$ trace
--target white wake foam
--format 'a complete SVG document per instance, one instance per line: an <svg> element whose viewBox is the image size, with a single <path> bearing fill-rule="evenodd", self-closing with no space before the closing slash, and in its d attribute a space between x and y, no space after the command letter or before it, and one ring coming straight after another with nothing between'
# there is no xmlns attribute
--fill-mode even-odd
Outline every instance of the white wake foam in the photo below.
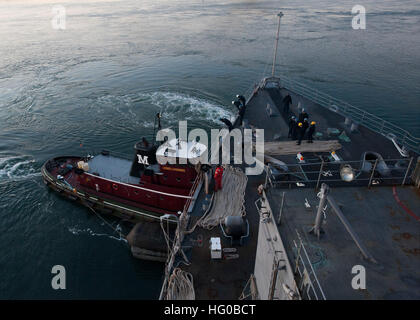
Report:
<svg viewBox="0 0 420 320"><path fill-rule="evenodd" d="M98 233L95 232L89 228L83 229L79 229L76 227L69 227L68 230L70 232L74 235L86 234L91 236L106 237L115 240L120 241L127 242L127 240L121 236L119 238L108 234Z"/></svg>
<svg viewBox="0 0 420 320"><path fill-rule="evenodd" d="M208 100L181 93L173 92L155 92L151 93L144 93L140 95L147 101L161 108L162 112L167 119L177 120L200 120L215 123L221 126L220 118L226 118L230 119L233 115L231 111L227 107Z"/></svg>
<svg viewBox="0 0 420 320"><path fill-rule="evenodd" d="M34 166L35 160L34 160L27 156L9 156L7 157L0 158L0 180L19 180L29 178L35 176L39 176L40 174L39 170Z"/></svg>

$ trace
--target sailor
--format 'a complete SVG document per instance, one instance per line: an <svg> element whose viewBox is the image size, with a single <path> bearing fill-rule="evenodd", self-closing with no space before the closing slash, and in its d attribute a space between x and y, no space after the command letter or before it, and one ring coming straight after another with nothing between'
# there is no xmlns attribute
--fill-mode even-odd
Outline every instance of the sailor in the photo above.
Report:
<svg viewBox="0 0 420 320"><path fill-rule="evenodd" d="M298 121L303 123L303 122L305 118L309 118L309 117L304 108L303 108L301 112L299 114Z"/></svg>
<svg viewBox="0 0 420 320"><path fill-rule="evenodd" d="M292 100L290 95L289 93L283 98L282 103L283 101L283 113L286 115L290 114L289 113L289 106L292 102Z"/></svg>
<svg viewBox="0 0 420 320"><path fill-rule="evenodd" d="M240 119L240 125L242 125L242 121L245 113L245 107L246 109L245 105L242 105L239 110L239 114L238 112Z"/></svg>
<svg viewBox="0 0 420 320"><path fill-rule="evenodd" d="M245 99L243 96L237 95L237 96L239 100L233 101L232 102L233 106L234 104L238 110L239 121L239 125L242 125L242 121L245 113Z"/></svg>
<svg viewBox="0 0 420 320"><path fill-rule="evenodd" d="M294 138L296 135L296 125L297 127L296 117L294 116L292 116L289 121L289 127L288 138L292 138L294 140L293 136Z"/></svg>
<svg viewBox="0 0 420 320"><path fill-rule="evenodd" d="M215 183L214 187L214 191L217 192L217 191L222 189L222 183L223 171L223 167L220 165L218 165L215 171L214 175Z"/></svg>
<svg viewBox="0 0 420 320"><path fill-rule="evenodd" d="M303 131L305 133L309 126L309 123L307 118L305 118L303 122L303 127L302 125Z"/></svg>
<svg viewBox="0 0 420 320"><path fill-rule="evenodd" d="M240 95L236 95L236 96L241 103L244 108L246 104L246 100L244 96Z"/></svg>
<svg viewBox="0 0 420 320"><path fill-rule="evenodd" d="M299 122L297 127L297 131L298 139L297 145L300 145L303 138L304 133L303 128L303 123L301 122Z"/></svg>
<svg viewBox="0 0 420 320"><path fill-rule="evenodd" d="M316 127L315 126L316 122L314 121L312 121L309 128L308 133L308 141L306 142L311 143L313 143L313 135L315 131Z"/></svg>
<svg viewBox="0 0 420 320"><path fill-rule="evenodd" d="M309 123L307 118L305 118L302 125L300 138L299 143L300 145L301 140L304 139L305 134L307 129L308 129L309 125Z"/></svg>
<svg viewBox="0 0 420 320"><path fill-rule="evenodd" d="M238 110L239 112L241 108L241 102L237 100L236 101L232 101L232 103Z"/></svg>
<svg viewBox="0 0 420 320"><path fill-rule="evenodd" d="M293 132L292 130L292 135L291 139L294 140L296 140L298 136L299 130L298 124L296 120L296 122Z"/></svg>

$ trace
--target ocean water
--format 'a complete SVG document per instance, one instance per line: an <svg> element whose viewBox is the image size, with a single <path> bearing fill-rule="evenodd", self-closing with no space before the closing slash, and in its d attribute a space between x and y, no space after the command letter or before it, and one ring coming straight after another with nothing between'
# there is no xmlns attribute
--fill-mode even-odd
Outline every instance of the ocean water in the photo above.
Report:
<svg viewBox="0 0 420 320"><path fill-rule="evenodd" d="M234 111L230 104L233 96L247 91L270 69L277 23L276 12L283 11L277 72L335 96L397 124L416 136L420 136L420 3L416 1L363 1L367 14L366 30L353 30L351 26L353 1L300 0L290 1L215 0L71 1L0 1L0 201L0 299L87 299L92 298L115 299L156 299L159 293L163 270L162 264L133 259L125 242L105 223L86 209L54 194L43 185L40 172L43 162L56 155L84 154L105 148L132 155L132 145L143 136L151 136L153 132L153 114L163 111L162 123L175 128L178 120L188 120L189 127L219 127L218 118L232 116ZM51 289L52 265L65 265L67 277L67 290ZM66 30L54 30L51 25L52 9L56 4L66 7ZM107 219L116 228L119 220Z"/></svg>

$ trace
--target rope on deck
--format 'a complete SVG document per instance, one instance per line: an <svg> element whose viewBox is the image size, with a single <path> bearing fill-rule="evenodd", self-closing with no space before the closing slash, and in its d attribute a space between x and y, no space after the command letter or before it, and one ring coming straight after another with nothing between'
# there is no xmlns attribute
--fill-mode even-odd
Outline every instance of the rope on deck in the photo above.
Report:
<svg viewBox="0 0 420 320"><path fill-rule="evenodd" d="M244 172L240 169L229 166L226 166L223 174L222 183L222 189L214 194L214 202L211 211L199 222L199 226L209 230L218 225L226 216L241 216L245 215L245 208L244 204L245 200L245 191L248 179Z"/></svg>
<svg viewBox="0 0 420 320"><path fill-rule="evenodd" d="M195 300L195 293L193 283L193 277L191 273L183 271L179 268L175 268L172 273L169 279L167 290L166 300Z"/></svg>

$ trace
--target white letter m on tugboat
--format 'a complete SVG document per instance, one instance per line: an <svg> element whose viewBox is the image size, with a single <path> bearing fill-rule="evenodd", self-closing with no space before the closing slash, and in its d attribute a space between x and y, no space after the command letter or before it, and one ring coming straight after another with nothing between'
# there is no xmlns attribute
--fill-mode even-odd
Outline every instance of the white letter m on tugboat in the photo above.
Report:
<svg viewBox="0 0 420 320"><path fill-rule="evenodd" d="M149 165L148 160L148 156L144 156L144 158L140 155L139 154L137 155L138 159L138 163L140 164Z"/></svg>

